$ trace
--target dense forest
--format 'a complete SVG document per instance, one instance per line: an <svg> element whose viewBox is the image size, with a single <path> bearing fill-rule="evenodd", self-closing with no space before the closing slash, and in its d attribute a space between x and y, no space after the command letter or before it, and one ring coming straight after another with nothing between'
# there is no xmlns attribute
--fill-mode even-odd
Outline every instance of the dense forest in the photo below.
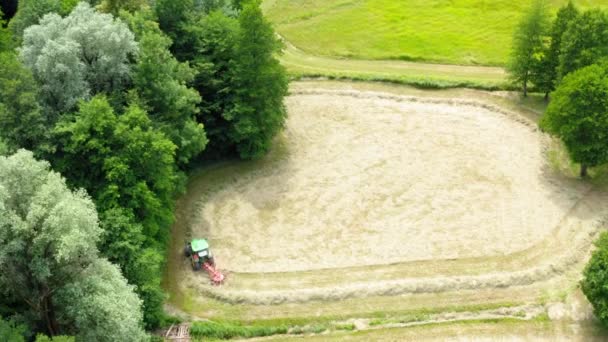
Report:
<svg viewBox="0 0 608 342"><path fill-rule="evenodd" d="M14 16L8 1L0 30L0 232L0 340L49 339L44 335L57 336L52 341L71 340L74 336L87 341L133 341L147 339L146 332L162 325L167 318L162 307L165 295L159 286L176 196L183 192L188 171L200 161L222 158L259 158L269 150L273 138L285 123L286 114L283 99L287 92L287 75L275 57L282 47L256 1L188 0L105 0L101 1L51 0L20 0Z"/></svg>

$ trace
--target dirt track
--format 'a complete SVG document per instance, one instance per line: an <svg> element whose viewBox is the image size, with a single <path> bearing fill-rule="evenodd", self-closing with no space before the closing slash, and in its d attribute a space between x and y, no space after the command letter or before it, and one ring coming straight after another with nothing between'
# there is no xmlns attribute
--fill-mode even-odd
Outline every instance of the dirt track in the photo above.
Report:
<svg viewBox="0 0 608 342"><path fill-rule="evenodd" d="M390 60L367 60L341 59L311 55L299 49L286 41L284 52L280 57L281 63L294 75L315 77L320 76L353 79L370 79L401 82L408 84L421 84L437 82L454 85L473 85L485 88L505 87L506 81L506 74L503 68L483 66L464 66Z"/></svg>
<svg viewBox="0 0 608 342"><path fill-rule="evenodd" d="M285 135L268 158L252 163L232 162L204 169L193 187L198 193L188 193L187 223L193 234L209 237L221 266L231 272L228 284L218 289L205 285L204 275L189 273L187 262L182 262L185 284L223 302L258 304L303 303L311 301L499 288L536 286L579 267L588 255L592 241L608 212L606 194L591 190L585 183L561 178L545 164L544 138L527 119L485 103L463 99L444 99L400 96L372 92L319 90L299 87L288 100L290 116ZM267 273L271 271L299 271L284 273Z"/></svg>

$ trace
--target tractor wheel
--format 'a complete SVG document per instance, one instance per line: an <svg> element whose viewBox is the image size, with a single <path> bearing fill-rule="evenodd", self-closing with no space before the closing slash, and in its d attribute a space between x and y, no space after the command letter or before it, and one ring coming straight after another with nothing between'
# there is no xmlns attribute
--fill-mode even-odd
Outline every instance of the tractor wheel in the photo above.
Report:
<svg viewBox="0 0 608 342"><path fill-rule="evenodd" d="M184 249L184 253L185 257L190 257L192 253L191 246L188 244L187 244Z"/></svg>
<svg viewBox="0 0 608 342"><path fill-rule="evenodd" d="M208 262L211 266L215 267L215 262L213 257L209 257L211 258L208 258Z"/></svg>
<svg viewBox="0 0 608 342"><path fill-rule="evenodd" d="M192 267L193 265L193 270L198 271L201 269L201 264L198 262L193 262Z"/></svg>

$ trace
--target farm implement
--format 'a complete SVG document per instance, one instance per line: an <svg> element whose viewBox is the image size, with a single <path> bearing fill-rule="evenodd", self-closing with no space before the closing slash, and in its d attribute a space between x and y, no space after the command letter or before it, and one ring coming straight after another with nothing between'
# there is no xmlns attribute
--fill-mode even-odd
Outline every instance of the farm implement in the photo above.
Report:
<svg viewBox="0 0 608 342"><path fill-rule="evenodd" d="M193 239L191 242L187 243L184 249L184 253L186 257L190 258L193 270L197 271L203 269L207 272L213 285L221 285L225 279L225 275L220 270L216 268L214 258L210 250L207 240L203 239Z"/></svg>

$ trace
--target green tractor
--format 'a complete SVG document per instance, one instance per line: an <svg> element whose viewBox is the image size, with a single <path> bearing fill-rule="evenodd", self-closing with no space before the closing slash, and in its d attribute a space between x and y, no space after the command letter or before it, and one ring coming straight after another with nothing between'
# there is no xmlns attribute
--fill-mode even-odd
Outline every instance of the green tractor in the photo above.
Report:
<svg viewBox="0 0 608 342"><path fill-rule="evenodd" d="M207 263L215 267L215 262L212 254L209 248L209 245L206 239L194 239L185 245L184 252L185 256L191 259L192 268L197 271L201 269L204 263Z"/></svg>
<svg viewBox="0 0 608 342"><path fill-rule="evenodd" d="M191 259L192 268L196 271L203 269L207 272L213 285L222 285L225 279L225 275L220 270L216 268L214 258L210 250L207 240L203 239L194 239L185 245L184 252L185 256Z"/></svg>

